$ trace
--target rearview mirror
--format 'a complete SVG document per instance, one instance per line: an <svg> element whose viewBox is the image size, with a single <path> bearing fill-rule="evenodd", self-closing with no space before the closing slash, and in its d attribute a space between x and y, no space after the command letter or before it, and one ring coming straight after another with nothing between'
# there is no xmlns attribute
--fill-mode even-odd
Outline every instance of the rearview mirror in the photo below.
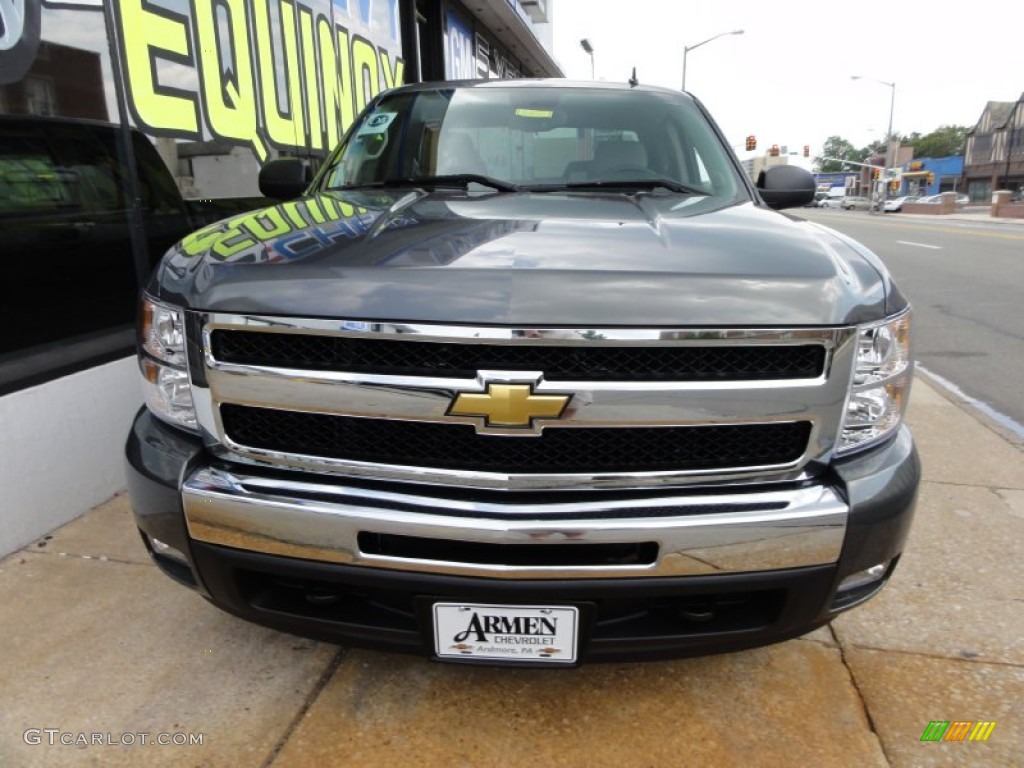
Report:
<svg viewBox="0 0 1024 768"><path fill-rule="evenodd" d="M802 206L814 199L816 185L813 175L805 169L796 166L778 165L764 170L759 174L756 185L762 199L773 210Z"/></svg>

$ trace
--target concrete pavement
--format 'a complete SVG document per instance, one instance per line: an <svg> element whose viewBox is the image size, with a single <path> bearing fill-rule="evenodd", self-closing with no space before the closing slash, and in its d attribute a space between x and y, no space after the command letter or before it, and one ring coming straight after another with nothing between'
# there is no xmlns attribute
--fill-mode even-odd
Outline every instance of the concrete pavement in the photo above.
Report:
<svg viewBox="0 0 1024 768"><path fill-rule="evenodd" d="M1020 448L919 376L908 415L922 455L925 481L908 547L892 581L879 597L810 635L767 648L708 658L641 664L592 665L575 670L524 670L440 665L413 657L343 649L252 626L214 609L158 572L145 555L123 494L0 562L0 766L163 765L218 766L741 766L1021 766L1024 757L1024 467ZM920 742L932 720L997 722L987 742ZM201 737L202 745L173 743Z"/></svg>

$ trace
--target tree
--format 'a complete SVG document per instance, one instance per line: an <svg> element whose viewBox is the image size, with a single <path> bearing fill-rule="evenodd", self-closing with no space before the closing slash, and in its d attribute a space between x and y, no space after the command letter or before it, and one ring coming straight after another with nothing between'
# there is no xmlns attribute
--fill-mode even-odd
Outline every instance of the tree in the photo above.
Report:
<svg viewBox="0 0 1024 768"><path fill-rule="evenodd" d="M824 143L822 149L822 155L815 157L815 165L821 173L832 173L853 170L857 167L837 161L841 160L849 160L855 162L863 162L868 153L867 148L858 150L848 141L839 136L830 136Z"/></svg>
<svg viewBox="0 0 1024 768"><path fill-rule="evenodd" d="M908 141L914 148L914 157L930 157L934 158L959 155L963 154L968 126L943 125L934 131L921 137L912 143Z"/></svg>

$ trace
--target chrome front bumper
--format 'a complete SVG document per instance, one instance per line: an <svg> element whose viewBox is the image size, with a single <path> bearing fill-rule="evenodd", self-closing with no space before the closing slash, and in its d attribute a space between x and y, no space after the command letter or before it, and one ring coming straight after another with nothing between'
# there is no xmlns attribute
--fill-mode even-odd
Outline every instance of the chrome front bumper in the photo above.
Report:
<svg viewBox="0 0 1024 768"><path fill-rule="evenodd" d="M595 493L593 501L559 501L556 493L543 503L494 503L376 490L351 485L268 478L205 467L194 470L183 483L182 494L189 535L195 540L252 552L323 562L396 570L505 579L589 579L738 574L837 563L844 544L849 507L834 490L824 485L779 490L704 494L684 493L624 499ZM630 544L657 543L657 558L647 564L529 565L502 563L499 545L515 546ZM362 551L359 534L420 538L440 543L479 543L494 562L387 556Z"/></svg>

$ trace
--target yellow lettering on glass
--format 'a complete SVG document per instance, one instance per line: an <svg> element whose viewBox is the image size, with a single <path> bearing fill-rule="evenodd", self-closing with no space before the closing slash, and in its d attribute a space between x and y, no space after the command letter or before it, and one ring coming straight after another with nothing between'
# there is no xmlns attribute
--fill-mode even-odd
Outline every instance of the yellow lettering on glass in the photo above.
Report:
<svg viewBox="0 0 1024 768"><path fill-rule="evenodd" d="M253 0L253 9L259 65L259 75L264 112L264 120L269 139L280 146L302 146L305 130L305 124L302 111L301 80L298 59L295 10L293 3L283 0L279 3L281 38L284 50L284 62L275 63L269 11L269 0ZM285 77L286 112L282 112L275 69L279 66L283 70Z"/></svg>
<svg viewBox="0 0 1024 768"><path fill-rule="evenodd" d="M162 53L168 58L180 61L189 59L190 53L187 18L166 10L157 11L153 6L144 7L143 0L124 0L118 4L123 54L131 101L140 121L147 126L164 130L195 134L199 129L198 112L195 97L190 95L175 95L165 88L160 93L154 76L157 70L153 61Z"/></svg>
<svg viewBox="0 0 1024 768"><path fill-rule="evenodd" d="M321 55L321 63L323 78L323 100L325 111L328 145L333 146L339 142L344 132L354 121L354 113L351 76L352 68L348 30L338 25L336 32L336 39L330 25L322 18L318 25L318 33Z"/></svg>
<svg viewBox="0 0 1024 768"><path fill-rule="evenodd" d="M267 151L258 130L258 109L248 37L248 27L244 0L218 0L216 7L213 0L194 0L195 5L200 67L207 122L212 132L220 138L233 139L250 144L261 162L267 159ZM229 18L230 38L227 42L231 50L221 50L216 17L217 8L225 9ZM225 78L225 61L232 61L231 78Z"/></svg>
<svg viewBox="0 0 1024 768"><path fill-rule="evenodd" d="M299 14L299 23L301 35L305 87L309 133L307 146L314 150L320 150L324 148L322 131L320 98L321 92L316 63L316 47L314 41L312 13L307 9L300 7Z"/></svg>
<svg viewBox="0 0 1024 768"><path fill-rule="evenodd" d="M404 77L404 60L397 57L392 65L390 54L386 49L380 48L380 55L381 73L383 77L385 91L403 84Z"/></svg>
<svg viewBox="0 0 1024 768"><path fill-rule="evenodd" d="M361 37L355 36L352 42L352 61L354 73L354 86L357 111L362 111L370 100L380 91L378 77L377 52L370 42Z"/></svg>

